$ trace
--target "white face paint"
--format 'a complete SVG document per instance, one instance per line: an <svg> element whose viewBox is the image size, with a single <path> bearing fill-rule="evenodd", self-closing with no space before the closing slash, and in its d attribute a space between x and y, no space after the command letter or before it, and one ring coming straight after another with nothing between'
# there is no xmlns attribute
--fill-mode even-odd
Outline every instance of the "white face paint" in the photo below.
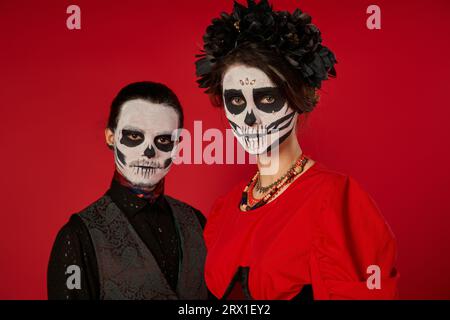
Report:
<svg viewBox="0 0 450 320"><path fill-rule="evenodd" d="M297 118L297 114L293 109L289 107L286 98L263 71L259 69L242 65L236 65L229 68L225 73L222 84L223 88L223 97L226 115L229 121L235 136L245 150L251 154L261 154L266 151L271 146L276 146L287 138L295 126Z"/></svg>
<svg viewBox="0 0 450 320"><path fill-rule="evenodd" d="M115 161L118 171L130 182L134 185L139 187L150 187L155 185L167 174L172 163L172 159L176 151L176 143L178 131L179 119L178 114L174 108L161 104L156 104L143 100L137 99L128 101L124 103L119 114L118 123L114 134L115 156Z"/></svg>

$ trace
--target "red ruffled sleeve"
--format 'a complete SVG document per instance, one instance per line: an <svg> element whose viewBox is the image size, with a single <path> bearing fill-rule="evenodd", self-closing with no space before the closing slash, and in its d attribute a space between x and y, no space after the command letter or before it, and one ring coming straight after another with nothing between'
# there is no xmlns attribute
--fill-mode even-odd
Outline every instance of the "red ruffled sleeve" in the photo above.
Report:
<svg viewBox="0 0 450 320"><path fill-rule="evenodd" d="M354 179L348 176L340 175L332 184L321 211L317 218L315 225L311 258L311 279L315 299L397 299L397 282L399 275L394 266L396 258L396 242L394 236L373 200L360 186ZM379 283L381 288L368 289L367 278L373 284L373 271L367 268L374 265L378 266L380 271Z"/></svg>

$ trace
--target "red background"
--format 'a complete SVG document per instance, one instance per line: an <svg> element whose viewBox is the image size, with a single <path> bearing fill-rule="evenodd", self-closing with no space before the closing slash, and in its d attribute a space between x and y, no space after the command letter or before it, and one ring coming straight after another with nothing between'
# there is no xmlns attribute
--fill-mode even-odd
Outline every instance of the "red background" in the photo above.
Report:
<svg viewBox="0 0 450 320"><path fill-rule="evenodd" d="M220 110L213 109L201 90L195 86L194 56L199 50L202 34L212 18L222 11L230 11L233 3L227 0L163 1L18 1L2 0L0 4L0 71L1 117L0 134L2 154L0 165L3 171L0 188L1 200L0 243L0 299L46 299L46 268L51 247L57 232L70 216L101 196L108 186L113 170L112 153L105 147L103 132L110 102L121 87L130 82L142 80L153 80L166 83L178 94L185 108L187 129L192 130L194 120L203 120L203 128L226 128ZM402 298L450 298L450 213L449 128L450 56L448 15L450 4L447 0L390 1L274 0L275 9L293 9L297 6L310 13L323 34L324 41L338 56L338 78L325 84L321 102L311 116L307 129L300 136L302 147L317 160L336 170L352 175L375 199L394 232L399 244L398 267L401 273L400 293ZM239 179L254 172L252 165L203 165L175 166L167 179L167 192L197 207L207 214L215 198L225 192ZM366 28L366 7L371 4L380 5L382 12L382 29L371 31ZM74 3L81 7L82 30L71 31L66 28L66 7Z"/></svg>

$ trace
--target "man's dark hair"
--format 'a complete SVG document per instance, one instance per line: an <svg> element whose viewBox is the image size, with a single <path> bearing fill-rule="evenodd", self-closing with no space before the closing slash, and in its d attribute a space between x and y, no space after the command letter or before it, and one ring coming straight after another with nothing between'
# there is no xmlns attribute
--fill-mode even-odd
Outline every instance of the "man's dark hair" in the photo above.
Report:
<svg viewBox="0 0 450 320"><path fill-rule="evenodd" d="M179 128L183 128L184 118L182 107L175 93L164 84L147 81L139 82L132 83L122 88L112 102L109 116L107 126L110 130L115 131L118 122L118 118L122 105L130 100L141 99L153 103L166 105L175 109L179 116Z"/></svg>

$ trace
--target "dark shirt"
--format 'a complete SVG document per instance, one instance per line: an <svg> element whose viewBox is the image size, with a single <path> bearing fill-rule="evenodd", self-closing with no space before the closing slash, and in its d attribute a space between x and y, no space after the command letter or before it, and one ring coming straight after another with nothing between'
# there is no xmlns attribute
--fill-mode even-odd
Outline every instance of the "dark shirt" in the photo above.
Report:
<svg viewBox="0 0 450 320"><path fill-rule="evenodd" d="M78 215L74 213L66 225L59 231L52 250L48 268L47 283L49 299L100 299L100 291L99 274L95 252L88 229ZM140 198L135 194L114 179L107 193L113 201L124 213L134 229L152 253L167 281L174 291L177 285L179 262L181 253L179 240L170 206L164 196L160 195L155 202L151 203L144 199ZM66 282L68 277L65 273L68 265L78 265L81 270L81 289L68 289ZM200 211L193 209L203 229L206 220Z"/></svg>

